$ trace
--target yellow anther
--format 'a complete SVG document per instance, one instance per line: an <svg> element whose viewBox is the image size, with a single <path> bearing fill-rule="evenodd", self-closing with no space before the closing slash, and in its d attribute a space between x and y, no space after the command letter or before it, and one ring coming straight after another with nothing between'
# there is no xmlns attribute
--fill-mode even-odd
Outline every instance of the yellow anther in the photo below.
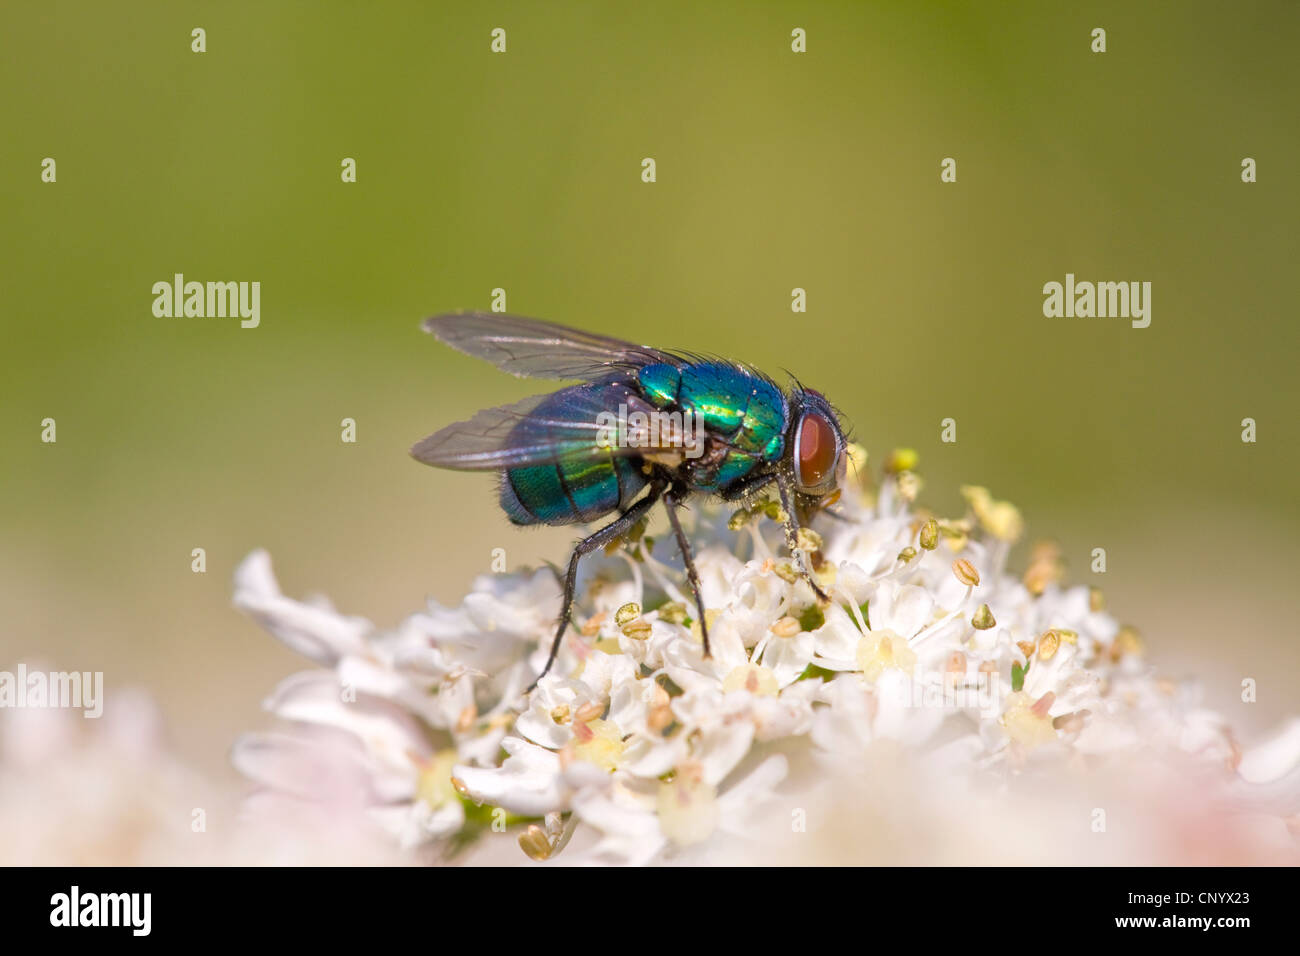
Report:
<svg viewBox="0 0 1300 956"><path fill-rule="evenodd" d="M549 858L553 850L553 846L544 829L536 824L530 824L519 838L518 842L521 849L528 857L536 861L543 861Z"/></svg>
<svg viewBox="0 0 1300 956"><path fill-rule="evenodd" d="M793 637L801 631L800 622L795 618L787 615L781 618L770 627L772 633L778 637L785 638Z"/></svg>
<svg viewBox="0 0 1300 956"><path fill-rule="evenodd" d="M953 562L952 569L955 576L961 583L969 587L974 587L980 585L980 576L976 568L968 561L964 559L958 559Z"/></svg>

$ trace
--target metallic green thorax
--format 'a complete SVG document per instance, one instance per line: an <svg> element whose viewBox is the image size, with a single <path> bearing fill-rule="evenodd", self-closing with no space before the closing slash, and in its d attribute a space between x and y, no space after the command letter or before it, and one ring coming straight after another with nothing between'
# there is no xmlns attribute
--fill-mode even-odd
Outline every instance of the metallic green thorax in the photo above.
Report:
<svg viewBox="0 0 1300 956"><path fill-rule="evenodd" d="M708 362L677 367L669 364L650 364L639 370L638 381L645 396L659 408L687 412L697 417L712 436L729 447L718 459L700 463L692 472L692 485L705 492L719 491L745 476L759 463L777 460L783 454L789 413L787 399L774 384L757 374L728 363Z"/></svg>

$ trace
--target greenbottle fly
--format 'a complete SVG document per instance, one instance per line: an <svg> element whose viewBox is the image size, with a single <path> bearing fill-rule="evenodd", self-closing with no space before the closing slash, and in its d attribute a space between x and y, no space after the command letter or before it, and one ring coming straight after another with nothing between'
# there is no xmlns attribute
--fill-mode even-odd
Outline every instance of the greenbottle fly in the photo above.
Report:
<svg viewBox="0 0 1300 956"><path fill-rule="evenodd" d="M694 495L744 501L774 484L782 507L786 542L818 599L828 600L796 545L800 520L837 499L846 472L846 437L836 412L822 395L795 382L786 390L758 370L735 362L643 346L547 322L497 313L456 313L426 319L423 328L454 349L488 361L514 376L579 381L576 385L476 413L470 420L452 424L417 443L410 452L418 461L447 469L498 472L500 506L515 525L578 525L613 519L575 544L567 566L561 613L548 658L533 687L552 667L569 621L580 559L631 531L657 503L663 503L681 554L698 613L705 655L710 654L706 618L690 546L677 512Z"/></svg>

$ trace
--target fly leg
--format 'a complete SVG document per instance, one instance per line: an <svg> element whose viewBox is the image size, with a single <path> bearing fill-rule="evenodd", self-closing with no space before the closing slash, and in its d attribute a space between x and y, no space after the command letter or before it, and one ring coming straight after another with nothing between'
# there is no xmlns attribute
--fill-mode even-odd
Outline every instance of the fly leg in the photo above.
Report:
<svg viewBox="0 0 1300 956"><path fill-rule="evenodd" d="M798 546L798 536L799 527L794 509L794 504L787 478L778 472L776 480L782 507L786 515L784 528L787 546L793 556L798 560L802 573L819 600L823 602L830 602L831 598L814 579L806 554Z"/></svg>
<svg viewBox="0 0 1300 956"><path fill-rule="evenodd" d="M772 482L775 478L775 474L771 472L764 472L744 478L719 494L723 501L731 502L749 498Z"/></svg>
<svg viewBox="0 0 1300 956"><path fill-rule="evenodd" d="M554 663L567 627L574 599L578 567L582 557L623 535L638 523L663 494L663 484L652 484L648 494L633 504L615 520L576 543L571 555L564 581L563 601L556 634L543 670L524 692L530 693L549 671Z"/></svg>
<svg viewBox="0 0 1300 956"><path fill-rule="evenodd" d="M707 624L698 575L693 559L689 542L684 532L676 511L681 505L681 496L677 487L663 495L663 501L681 553L689 582L691 586L697 609L703 643L703 655L706 659L711 656L710 651Z"/></svg>

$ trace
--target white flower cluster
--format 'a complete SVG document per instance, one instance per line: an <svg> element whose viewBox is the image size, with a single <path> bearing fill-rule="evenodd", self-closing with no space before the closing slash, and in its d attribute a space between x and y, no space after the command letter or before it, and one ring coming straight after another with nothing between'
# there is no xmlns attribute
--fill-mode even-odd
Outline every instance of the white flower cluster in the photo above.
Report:
<svg viewBox="0 0 1300 956"><path fill-rule="evenodd" d="M840 517L801 537L819 582L834 600L824 606L772 542L779 537L759 506L726 520L704 507L693 534L712 651L707 659L670 538L656 547L645 537L585 563L574 620L553 671L530 694L524 691L545 660L560 604L559 583L550 571L482 576L458 609L431 605L389 633L335 611L325 602L303 603L281 595L265 552L253 553L237 572L235 603L321 668L288 678L266 702L289 728L242 738L234 750L237 767L264 786L256 801L290 809L327 804L362 811L407 847L424 845L446 853L492 831L510 830L531 858L600 862L712 861L724 858L730 841L760 841L782 796L817 793L854 774L882 746L898 749L950 780L998 785L1036 773L1080 773L1113 755L1173 755L1197 765L1230 796L1243 758L1221 718L1197 705L1193 691L1158 679L1142 656L1141 640L1102 609L1098 591L1062 585L1059 561L1049 548L1037 550L1023 579L1010 576L1001 566L1022 525L1015 509L977 488L965 489L972 509L964 518L945 522L913 508L914 476L896 468L879 489L843 502ZM1274 781L1268 813L1295 814L1300 742L1294 733L1252 764L1256 782Z"/></svg>

